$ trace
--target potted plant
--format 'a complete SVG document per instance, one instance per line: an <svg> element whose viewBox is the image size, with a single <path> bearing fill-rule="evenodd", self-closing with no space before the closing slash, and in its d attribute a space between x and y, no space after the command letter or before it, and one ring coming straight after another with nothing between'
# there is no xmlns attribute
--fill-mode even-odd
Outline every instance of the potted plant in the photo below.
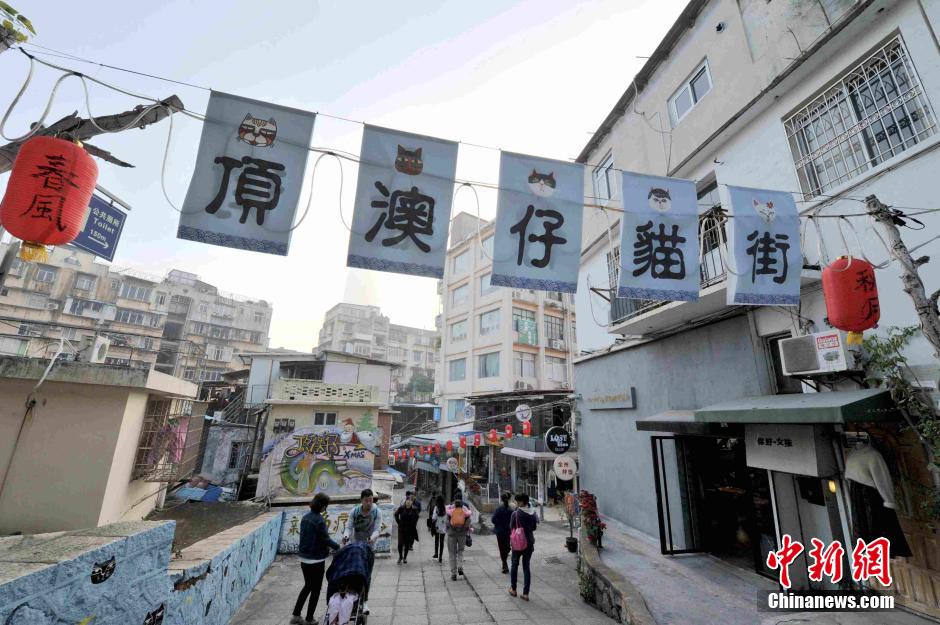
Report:
<svg viewBox="0 0 940 625"><path fill-rule="evenodd" d="M576 553L578 546L578 538L574 536L575 520L578 516L578 501L576 497L573 493L568 493L565 497L565 505L564 509L569 527L569 537L566 538L565 543L567 550L571 553Z"/></svg>
<svg viewBox="0 0 940 625"><path fill-rule="evenodd" d="M579 497L580 502L582 522L585 528L588 539L597 549L603 549L602 544L603 532L607 525L600 519L597 507L596 497L587 491L582 490Z"/></svg>
<svg viewBox="0 0 940 625"><path fill-rule="evenodd" d="M25 42L30 35L35 35L35 31L30 21L7 3L0 1L0 54L15 44Z"/></svg>

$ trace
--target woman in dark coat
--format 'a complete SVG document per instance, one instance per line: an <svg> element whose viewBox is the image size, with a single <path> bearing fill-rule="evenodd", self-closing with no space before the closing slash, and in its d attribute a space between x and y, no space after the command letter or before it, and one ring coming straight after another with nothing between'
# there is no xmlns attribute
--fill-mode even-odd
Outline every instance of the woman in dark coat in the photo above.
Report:
<svg viewBox="0 0 940 625"><path fill-rule="evenodd" d="M407 558L408 552L412 550L414 543L418 538L417 526L420 514L420 510L415 504L414 494L409 493L406 498L396 511L394 515L398 528L398 548L399 558L397 564L407 563Z"/></svg>
<svg viewBox="0 0 940 625"><path fill-rule="evenodd" d="M290 624L313 623L313 618L319 597L325 568L325 562L331 550L336 551L341 547L331 539L323 516L331 499L323 493L317 493L310 504L311 511L302 518L300 526L299 552L298 554L304 579L304 586L297 599ZM309 596L309 601L305 621L301 619L301 612Z"/></svg>

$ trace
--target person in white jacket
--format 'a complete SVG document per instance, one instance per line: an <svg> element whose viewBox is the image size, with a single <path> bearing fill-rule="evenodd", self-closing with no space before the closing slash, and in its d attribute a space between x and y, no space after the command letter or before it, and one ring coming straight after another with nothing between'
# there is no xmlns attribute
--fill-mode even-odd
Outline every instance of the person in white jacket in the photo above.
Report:
<svg viewBox="0 0 940 625"><path fill-rule="evenodd" d="M382 525L382 513L374 501L374 492L370 489L366 489L361 492L361 503L353 508L344 531L343 541L344 545L350 542L360 542L367 543L373 550L379 536ZM368 588L371 584L371 570L369 583L363 593L363 613L370 614L367 603L368 597Z"/></svg>

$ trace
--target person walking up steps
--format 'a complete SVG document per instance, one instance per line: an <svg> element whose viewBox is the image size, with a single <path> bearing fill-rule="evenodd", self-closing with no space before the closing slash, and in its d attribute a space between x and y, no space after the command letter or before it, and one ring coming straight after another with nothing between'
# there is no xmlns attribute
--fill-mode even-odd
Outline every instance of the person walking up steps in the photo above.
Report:
<svg viewBox="0 0 940 625"><path fill-rule="evenodd" d="M491 519L493 526L493 531L497 540L502 567L501 572L505 574L509 572L507 560L511 551L510 544L510 523L513 512L510 502L513 494L506 492L501 495L501 504L493 513Z"/></svg>
<svg viewBox="0 0 940 625"><path fill-rule="evenodd" d="M299 552L298 554L304 579L304 585L297 599L290 622L293 625L312 623L314 614L318 601L324 576L325 562L330 550L339 550L340 546L330 538L323 516L330 502L329 496L319 492L310 503L310 511L302 518L300 526ZM301 611L309 596L309 602L305 620L301 620Z"/></svg>
<svg viewBox="0 0 940 625"><path fill-rule="evenodd" d="M408 552L412 550L414 543L418 538L417 526L420 514L420 510L415 501L415 494L409 493L395 512L394 517L398 525L398 553L399 555L397 564L407 563Z"/></svg>
<svg viewBox="0 0 940 625"><path fill-rule="evenodd" d="M531 582L530 562L534 549L534 535L538 522L538 518L534 509L530 507L528 494L520 493L515 496L517 508L512 514L510 521L510 542L512 550L512 561L510 577L511 585L508 593L515 598L517 594L518 569L521 560L524 576L524 586L520 599L528 601Z"/></svg>
<svg viewBox="0 0 940 625"><path fill-rule="evenodd" d="M458 574L463 576L463 554L467 539L471 532L471 511L469 507L465 506L462 497L462 493L458 491L452 504L446 508L446 515L447 519L446 526L449 561L452 581L457 579Z"/></svg>
<svg viewBox="0 0 940 625"><path fill-rule="evenodd" d="M438 495L433 503L429 506L431 509L432 533L434 537L435 550L432 559L436 559L440 563L442 563L445 549L445 544L447 529L447 514L443 495Z"/></svg>

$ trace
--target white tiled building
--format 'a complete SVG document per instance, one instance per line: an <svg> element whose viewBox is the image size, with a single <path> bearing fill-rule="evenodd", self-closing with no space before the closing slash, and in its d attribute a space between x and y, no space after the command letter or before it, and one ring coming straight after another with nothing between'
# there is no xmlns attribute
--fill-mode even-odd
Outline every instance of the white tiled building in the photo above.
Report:
<svg viewBox="0 0 940 625"><path fill-rule="evenodd" d="M467 397L480 393L544 389L566 389L571 387L571 362L576 353L574 304L571 295L491 286L489 280L491 274L494 224L461 212L453 220L444 278L438 285L444 309L439 320L442 340L441 363L437 373L437 391L443 411L441 426L470 421L463 413Z"/></svg>

